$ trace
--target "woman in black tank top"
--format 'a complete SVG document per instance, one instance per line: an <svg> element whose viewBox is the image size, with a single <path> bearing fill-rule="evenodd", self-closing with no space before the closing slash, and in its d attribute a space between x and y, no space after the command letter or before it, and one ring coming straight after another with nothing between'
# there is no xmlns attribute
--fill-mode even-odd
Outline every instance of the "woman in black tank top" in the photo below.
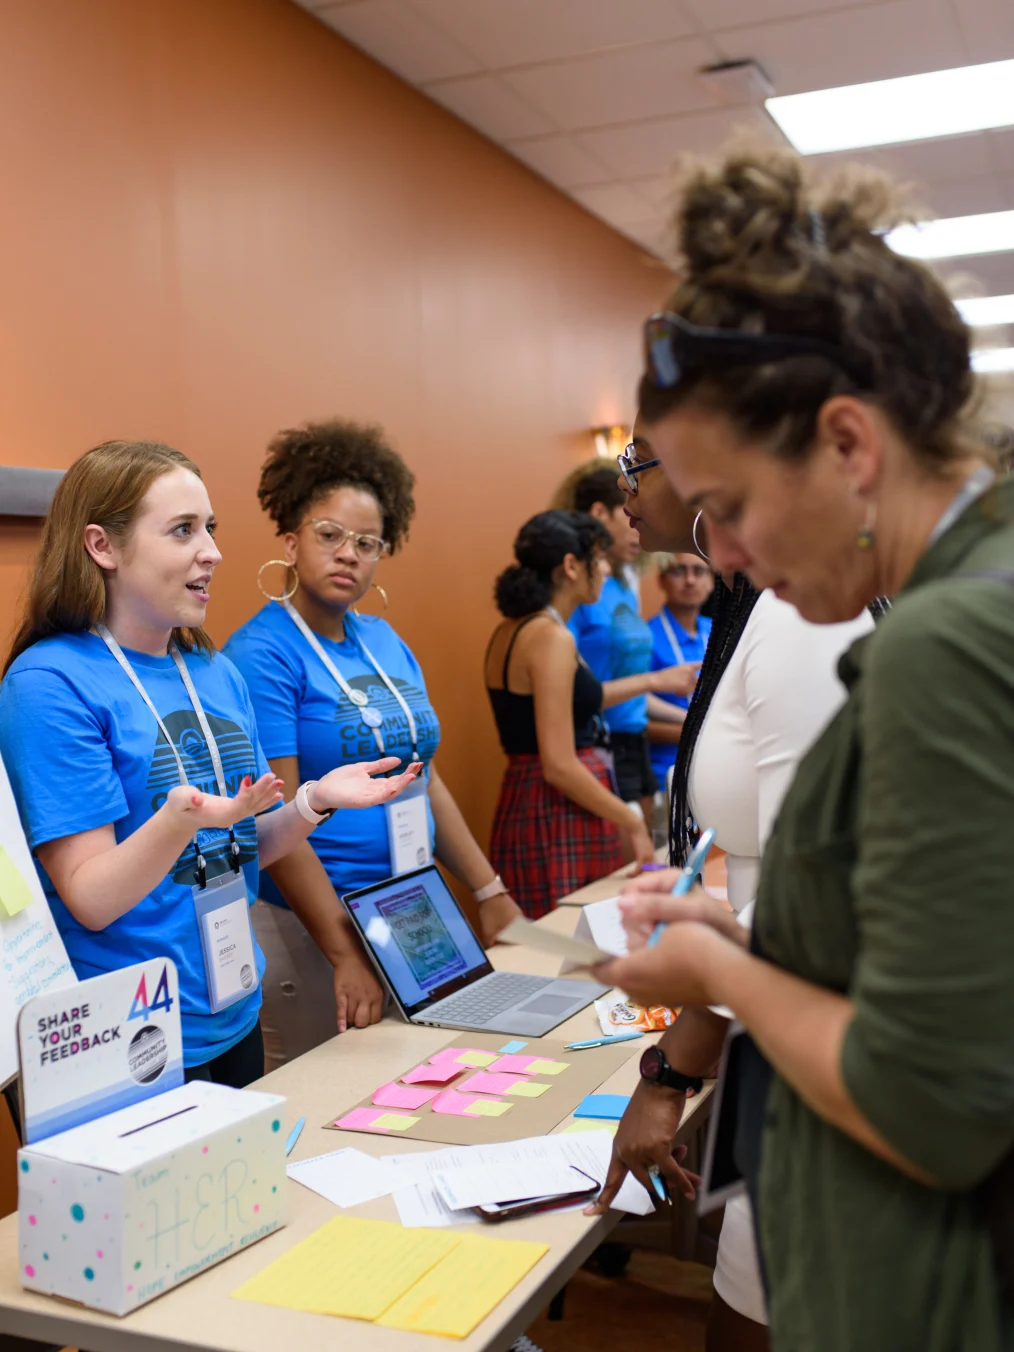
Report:
<svg viewBox="0 0 1014 1352"><path fill-rule="evenodd" d="M505 620L495 629L486 657L485 679L502 746L510 761L500 789L489 856L517 903L532 919L548 913L561 897L620 867L631 852L641 863L653 859L652 844L642 818L615 794L601 709L646 692L667 690L684 680L683 668L634 676L602 684L581 661L566 623L576 606L596 601L605 574L610 535L590 514L552 510L533 517L520 531L514 546L516 561L498 578L494 595Z"/></svg>

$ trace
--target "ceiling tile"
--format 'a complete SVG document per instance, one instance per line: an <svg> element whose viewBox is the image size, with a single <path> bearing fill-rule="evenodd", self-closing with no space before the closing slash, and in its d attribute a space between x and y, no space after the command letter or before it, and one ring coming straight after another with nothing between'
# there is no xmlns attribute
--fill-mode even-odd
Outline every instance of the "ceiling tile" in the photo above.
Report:
<svg viewBox="0 0 1014 1352"><path fill-rule="evenodd" d="M712 31L735 26L769 22L773 20L854 6L871 7L871 0L683 0L684 5L702 27Z"/></svg>
<svg viewBox="0 0 1014 1352"><path fill-rule="evenodd" d="M579 185L607 183L617 176L594 156L570 138L559 136L526 141L511 142L505 147L514 155L551 182L564 189Z"/></svg>
<svg viewBox="0 0 1014 1352"><path fill-rule="evenodd" d="M937 216L942 218L1006 210L1009 206L1007 188L1004 180L994 175L956 180L927 186L924 195L925 205Z"/></svg>
<svg viewBox="0 0 1014 1352"><path fill-rule="evenodd" d="M442 81L424 86L425 93L492 139L499 142L551 133L556 129L549 119L532 107L494 75L482 75L450 81Z"/></svg>
<svg viewBox="0 0 1014 1352"><path fill-rule="evenodd" d="M671 252L667 232L666 224L657 220L649 220L622 227L621 232L652 253L665 257Z"/></svg>
<svg viewBox="0 0 1014 1352"><path fill-rule="evenodd" d="M1014 128L1010 128L991 132L986 134L986 138L993 164L1001 173L1014 174Z"/></svg>
<svg viewBox="0 0 1014 1352"><path fill-rule="evenodd" d="M690 36L696 30L677 0L562 0L436 0L411 0L412 5L492 69L571 57L609 48Z"/></svg>
<svg viewBox="0 0 1014 1352"><path fill-rule="evenodd" d="M652 208L667 210L672 204L676 196L677 186L675 175L670 173L653 177L636 179L630 181L629 185L651 204Z"/></svg>
<svg viewBox="0 0 1014 1352"><path fill-rule="evenodd" d="M760 25L746 26L722 33L718 41L727 59L753 58L759 62L773 81L778 94L784 95L943 69L967 63L967 48L948 0L882 0L878 5L844 9Z"/></svg>
<svg viewBox="0 0 1014 1352"><path fill-rule="evenodd" d="M713 52L704 40L694 39L619 50L597 56L507 73L503 78L522 96L534 103L563 129L568 130L670 115L713 106L713 101L699 81L695 73L713 59Z"/></svg>
<svg viewBox="0 0 1014 1352"><path fill-rule="evenodd" d="M980 63L1014 58L1014 4L1009 0L952 0L967 44L969 63Z"/></svg>
<svg viewBox="0 0 1014 1352"><path fill-rule="evenodd" d="M954 283L952 289L955 295L1004 295L1014 293L1014 253L989 255L971 258L948 260L939 264L936 269L940 275Z"/></svg>
<svg viewBox="0 0 1014 1352"><path fill-rule="evenodd" d="M569 194L594 214L619 227L643 223L652 214L647 202L634 190L623 182L598 186L574 189Z"/></svg>
<svg viewBox="0 0 1014 1352"><path fill-rule="evenodd" d="M476 73L482 68L478 62L417 12L398 0L357 0L353 3L329 7L319 12L322 20L376 60L413 84Z"/></svg>
<svg viewBox="0 0 1014 1352"><path fill-rule="evenodd" d="M769 118L759 110L732 109L707 112L676 118L648 121L631 126L610 128L583 133L576 138L579 144L597 158L620 179L665 176L683 154L716 154L733 133L742 129L751 131L774 144L784 144L784 140Z"/></svg>
<svg viewBox="0 0 1014 1352"><path fill-rule="evenodd" d="M851 164L868 164L882 169L900 182L912 183L918 188L949 182L988 176L994 171L994 160L991 154L989 137L982 132L965 136L951 137L866 150L846 152L808 157L808 161L817 172L831 172Z"/></svg>

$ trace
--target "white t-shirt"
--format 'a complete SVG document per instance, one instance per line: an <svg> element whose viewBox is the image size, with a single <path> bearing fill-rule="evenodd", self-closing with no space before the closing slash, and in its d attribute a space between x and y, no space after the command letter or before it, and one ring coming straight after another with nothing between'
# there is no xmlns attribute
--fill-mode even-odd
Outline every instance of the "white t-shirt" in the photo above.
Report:
<svg viewBox="0 0 1014 1352"><path fill-rule="evenodd" d="M838 658L855 640L872 629L874 621L866 610L856 620L834 625L814 625L802 619L794 607L765 591L759 598L715 692L694 749L688 784L689 807L699 825L716 829L716 844L727 852L729 902L738 913L755 898L762 850L799 761L843 702L846 693L837 675Z"/></svg>

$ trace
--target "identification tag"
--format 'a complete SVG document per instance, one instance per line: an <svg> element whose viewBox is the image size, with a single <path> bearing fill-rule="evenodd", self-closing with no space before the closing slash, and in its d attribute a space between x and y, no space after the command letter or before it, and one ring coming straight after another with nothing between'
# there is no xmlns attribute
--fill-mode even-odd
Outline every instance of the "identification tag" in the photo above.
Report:
<svg viewBox="0 0 1014 1352"><path fill-rule="evenodd" d="M245 876L231 872L209 879L207 886L191 888L202 947L211 1013L215 1013L250 995L258 984L253 935Z"/></svg>
<svg viewBox="0 0 1014 1352"><path fill-rule="evenodd" d="M399 875L430 864L433 860L430 836L427 789L421 776L394 800L385 805L387 820L392 875Z"/></svg>

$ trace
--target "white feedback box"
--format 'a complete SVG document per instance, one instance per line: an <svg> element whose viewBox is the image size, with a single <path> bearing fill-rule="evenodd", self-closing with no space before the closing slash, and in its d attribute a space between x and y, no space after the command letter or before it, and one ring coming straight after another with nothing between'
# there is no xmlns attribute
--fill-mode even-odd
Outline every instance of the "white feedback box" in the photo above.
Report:
<svg viewBox="0 0 1014 1352"><path fill-rule="evenodd" d="M125 1314L284 1225L286 1221L283 1097L195 1081L23 1147L18 1154L21 1282L25 1287L119 1315Z"/></svg>

